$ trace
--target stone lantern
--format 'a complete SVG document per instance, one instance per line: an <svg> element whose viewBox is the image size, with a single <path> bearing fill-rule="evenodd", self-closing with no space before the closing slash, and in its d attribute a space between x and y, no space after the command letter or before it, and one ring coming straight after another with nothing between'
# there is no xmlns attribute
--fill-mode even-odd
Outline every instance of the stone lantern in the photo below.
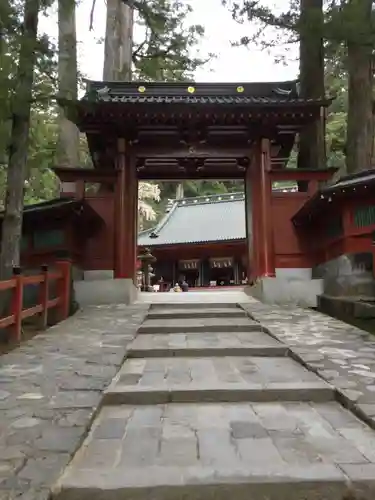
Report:
<svg viewBox="0 0 375 500"><path fill-rule="evenodd" d="M156 259L151 253L150 248L143 248L138 258L141 262L141 268L144 275L144 282L142 287L142 291L152 291L152 288L150 284L150 280L154 275L152 273L153 269L150 263L155 263Z"/></svg>

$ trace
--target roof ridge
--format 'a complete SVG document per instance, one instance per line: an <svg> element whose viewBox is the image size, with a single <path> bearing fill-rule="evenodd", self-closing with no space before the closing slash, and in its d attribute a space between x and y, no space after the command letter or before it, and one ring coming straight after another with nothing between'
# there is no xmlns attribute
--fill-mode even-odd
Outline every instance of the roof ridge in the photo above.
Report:
<svg viewBox="0 0 375 500"><path fill-rule="evenodd" d="M209 203L232 202L242 200L245 196L244 190L240 192L226 193L220 193L208 195L203 195L192 197L186 197L182 199L176 200L175 201L178 206L184 206L197 205Z"/></svg>
<svg viewBox="0 0 375 500"><path fill-rule="evenodd" d="M173 204L171 208L153 229L150 230L150 237L157 237L159 232L163 229L168 222L171 216L174 212L178 206L177 199Z"/></svg>

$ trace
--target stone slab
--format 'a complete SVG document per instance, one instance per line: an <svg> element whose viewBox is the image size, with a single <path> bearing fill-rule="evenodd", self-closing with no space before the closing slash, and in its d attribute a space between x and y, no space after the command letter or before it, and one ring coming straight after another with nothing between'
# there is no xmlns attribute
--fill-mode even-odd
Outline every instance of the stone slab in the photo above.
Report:
<svg viewBox="0 0 375 500"><path fill-rule="evenodd" d="M288 357L237 357L178 358L172 357L136 359L127 360L112 383L105 392L104 404L149 404L166 403L174 401L182 402L233 401L273 401L277 400L294 401L325 401L333 399L334 393L329 385Z"/></svg>
<svg viewBox="0 0 375 500"><path fill-rule="evenodd" d="M246 317L246 313L240 308L215 307L207 308L174 308L169 308L165 307L165 308L154 309L149 312L148 319L181 319L185 318L189 319L194 318L242 318Z"/></svg>
<svg viewBox="0 0 375 500"><path fill-rule="evenodd" d="M172 334L140 335L136 337L129 347L128 352L128 358L165 357L173 356L180 357L233 356L285 356L287 353L287 346L279 342L272 337L262 332L240 332L224 333L205 332L207 333Z"/></svg>
<svg viewBox="0 0 375 500"><path fill-rule="evenodd" d="M245 316L242 318L210 318L174 319L147 319L140 327L138 332L143 334L148 333L176 333L199 332L213 332L254 331L262 331L262 326L257 322Z"/></svg>
<svg viewBox="0 0 375 500"><path fill-rule="evenodd" d="M192 292L192 294L189 294L189 298L195 297L194 301L184 300L176 302L170 299L172 295L167 295L163 294L161 298L167 300L152 302L151 300L150 308L150 312L159 311L165 309L172 309L187 310L196 309L194 310L203 309L218 309L222 308L229 309L242 309L238 305L236 299L238 295L233 293L228 296L232 299L230 302L215 302L213 299L219 295L212 294ZM247 301L249 296L242 292L241 297ZM186 294L181 299L187 298ZM141 296L144 295L141 291ZM208 298L211 300L206 300Z"/></svg>
<svg viewBox="0 0 375 500"><path fill-rule="evenodd" d="M149 406L123 406L103 408L88 438L54 489L54 500L180 500L228 499L279 500L342 500L347 489L347 475L342 471L347 469L353 483L366 476L368 482L375 483L375 476L369 473L374 470L375 449L371 442L365 444L369 436L368 428L336 403L324 404L293 403L241 404L212 404L172 404Z"/></svg>
<svg viewBox="0 0 375 500"><path fill-rule="evenodd" d="M351 325L318 312L297 307L284 307L270 306L253 300L253 303L240 304L249 314L262 323L273 336L288 345L296 359L303 363L311 370L334 386L342 401L375 428L375 414L374 410L375 400L375 336Z"/></svg>
<svg viewBox="0 0 375 500"><path fill-rule="evenodd" d="M72 317L52 327L0 358L0 500L49 500L49 489L62 473L87 433L95 413L99 406L103 390L108 386L122 364L126 354L127 346L134 337L138 326L143 321L148 309L146 305L129 306L112 306L92 307L78 312Z"/></svg>
<svg viewBox="0 0 375 500"><path fill-rule="evenodd" d="M224 291L221 287L211 288L213 289L203 291L199 290L191 290L187 293L155 293L141 292L138 300L143 303L153 304L153 306L163 304L184 304L184 308L188 304L204 304L205 306L208 304L219 304L223 305L232 304L235 306L239 303L250 302L254 300L245 293L245 288L235 288L230 290L226 289Z"/></svg>

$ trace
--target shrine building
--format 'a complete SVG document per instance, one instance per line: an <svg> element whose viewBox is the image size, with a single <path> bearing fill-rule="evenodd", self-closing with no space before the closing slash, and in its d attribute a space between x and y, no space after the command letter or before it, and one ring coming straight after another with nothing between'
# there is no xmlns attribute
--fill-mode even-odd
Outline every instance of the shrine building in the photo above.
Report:
<svg viewBox="0 0 375 500"><path fill-rule="evenodd" d="M167 290L172 286L183 276L190 287L229 286L244 284L247 276L246 263L246 240L245 193L230 193L224 194L187 198L171 201L167 208L167 213L156 227L142 232L138 235L138 246L151 248L152 254L156 257L156 261L153 265L155 277L153 282L158 284L162 278L162 285Z"/></svg>

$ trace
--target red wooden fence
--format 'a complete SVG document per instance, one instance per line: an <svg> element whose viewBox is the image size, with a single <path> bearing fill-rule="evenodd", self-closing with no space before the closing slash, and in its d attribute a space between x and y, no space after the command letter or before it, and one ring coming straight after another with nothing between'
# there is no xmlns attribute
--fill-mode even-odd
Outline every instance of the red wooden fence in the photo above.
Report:
<svg viewBox="0 0 375 500"><path fill-rule="evenodd" d="M71 263L68 261L60 261L55 264L56 270L50 272L47 266L42 266L41 270L41 274L28 276L22 275L20 268L14 268L13 274L13 278L5 281L0 281L0 292L4 291L11 290L12 295L10 315L6 317L0 318L0 329L9 329L13 340L19 341L21 338L23 320L32 316L39 315L41 328L47 328L48 309L58 308L58 316L60 321L67 318L69 314L71 282L70 278L71 270ZM25 285L39 285L39 295L38 304L27 309L23 309L23 293ZM51 300L49 297L49 290L52 282L56 282L57 296Z"/></svg>

